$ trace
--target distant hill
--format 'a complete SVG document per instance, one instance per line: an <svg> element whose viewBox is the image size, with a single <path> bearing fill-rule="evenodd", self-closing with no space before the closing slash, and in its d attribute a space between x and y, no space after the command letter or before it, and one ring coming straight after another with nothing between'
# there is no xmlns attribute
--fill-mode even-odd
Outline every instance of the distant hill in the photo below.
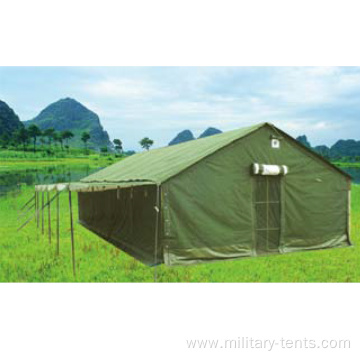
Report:
<svg viewBox="0 0 360 360"><path fill-rule="evenodd" d="M81 139L81 134L85 131L89 132L91 137L89 141L89 147L97 149L104 146L111 146L110 140L107 132L103 128L100 122L99 116L74 99L66 98L51 104L39 113L34 119L24 122L27 127L32 124L35 124L43 130L49 128L53 128L57 131L69 130L73 132L75 136L69 143L73 146L83 146Z"/></svg>
<svg viewBox="0 0 360 360"><path fill-rule="evenodd" d="M351 140L339 140L332 146L330 150L331 154L332 157L345 156L349 156L351 157L356 156L360 156L360 141L353 140L349 139Z"/></svg>
<svg viewBox="0 0 360 360"><path fill-rule="evenodd" d="M184 130L179 133L178 133L174 139L169 142L169 146L173 145L192 140L196 139L195 138L193 134L190 130ZM218 129L212 127L208 127L198 138L202 138L222 133L222 131Z"/></svg>
<svg viewBox="0 0 360 360"><path fill-rule="evenodd" d="M360 141L352 140L353 139L345 140L339 140L333 145L329 149L329 147L325 145L321 145L312 147L305 134L300 136L295 139L309 148L313 150L323 157L328 158L335 159L343 157L355 158L360 156Z"/></svg>
<svg viewBox="0 0 360 360"><path fill-rule="evenodd" d="M199 137L200 138L202 138L222 133L222 131L218 129L211 127L207 128Z"/></svg>
<svg viewBox="0 0 360 360"><path fill-rule="evenodd" d="M301 143L305 146L309 148L311 148L311 145L308 140L306 136L307 135L302 135L298 137L297 136L296 140Z"/></svg>
<svg viewBox="0 0 360 360"><path fill-rule="evenodd" d="M329 147L325 145L318 145L320 146L316 146L312 149L320 155L326 158L328 158L330 157L330 153L331 151Z"/></svg>
<svg viewBox="0 0 360 360"><path fill-rule="evenodd" d="M11 136L13 132L22 127L23 127L23 125L18 116L6 103L0 100L0 137L7 136Z"/></svg>
<svg viewBox="0 0 360 360"><path fill-rule="evenodd" d="M188 141L193 140L195 139L193 133L189 130L185 130L177 134L175 138L169 142L169 146L178 144L184 142Z"/></svg>

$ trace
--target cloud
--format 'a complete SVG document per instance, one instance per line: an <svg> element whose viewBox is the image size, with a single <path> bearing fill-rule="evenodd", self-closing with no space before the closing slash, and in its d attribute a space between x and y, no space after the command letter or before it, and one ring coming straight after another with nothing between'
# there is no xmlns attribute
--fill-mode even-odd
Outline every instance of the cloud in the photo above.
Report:
<svg viewBox="0 0 360 360"><path fill-rule="evenodd" d="M22 119L28 119L35 116L43 107L56 100L67 96L74 97L99 115L104 128L108 130L111 137L123 138L129 148L137 148L138 136L148 134L154 138L157 146L164 145L178 132L187 128L195 132L199 132L210 126L228 130L261 122L271 122L295 136L306 133L313 142L331 143L339 138L360 138L360 128L357 124L360 116L360 67L143 67L29 68L23 67L15 70L0 68L1 84L0 92L19 114Z"/></svg>
<svg viewBox="0 0 360 360"><path fill-rule="evenodd" d="M157 97L161 97L165 95L164 89L149 82L140 80L115 78L116 79L111 79L101 80L93 83L89 83L84 86L83 90L88 93L95 96L109 98L134 99L147 99Z"/></svg>

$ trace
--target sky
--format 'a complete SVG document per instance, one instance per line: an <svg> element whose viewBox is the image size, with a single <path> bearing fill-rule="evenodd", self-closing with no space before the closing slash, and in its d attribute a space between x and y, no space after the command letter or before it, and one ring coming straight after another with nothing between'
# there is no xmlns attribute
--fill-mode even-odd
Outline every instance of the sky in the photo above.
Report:
<svg viewBox="0 0 360 360"><path fill-rule="evenodd" d="M9 104L23 121L31 119L49 104L66 97L74 98L99 115L102 125L108 132L111 140L120 137L126 150L139 150L138 141L146 135L155 141L154 147L165 146L180 130L189 129L198 137L207 127L215 127L225 131L264 122L271 122L294 137L306 134L312 145L331 145L339 139L360 139L360 67L0 67L0 99Z"/></svg>

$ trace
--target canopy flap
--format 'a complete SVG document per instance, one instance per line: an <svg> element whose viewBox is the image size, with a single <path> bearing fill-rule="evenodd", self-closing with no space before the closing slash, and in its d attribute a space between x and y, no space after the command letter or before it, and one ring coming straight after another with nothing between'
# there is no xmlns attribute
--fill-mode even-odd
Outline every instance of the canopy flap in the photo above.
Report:
<svg viewBox="0 0 360 360"><path fill-rule="evenodd" d="M36 185L34 190L40 192L45 191L59 191L68 190L78 192L91 192L111 190L121 188L126 188L138 186L155 185L153 182L139 181L132 182L107 183L88 183L76 182L70 183L48 184Z"/></svg>

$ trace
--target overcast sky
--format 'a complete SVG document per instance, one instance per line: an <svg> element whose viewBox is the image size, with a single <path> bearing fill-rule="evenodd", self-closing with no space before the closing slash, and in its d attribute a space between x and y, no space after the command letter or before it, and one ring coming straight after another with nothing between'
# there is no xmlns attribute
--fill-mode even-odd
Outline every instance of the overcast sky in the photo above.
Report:
<svg viewBox="0 0 360 360"><path fill-rule="evenodd" d="M165 146L180 130L189 129L197 136L209 126L215 127L225 131L262 122L270 122L294 136L306 134L313 145L325 144L331 145L340 138L347 139L351 138L360 139L360 67L172 67L0 67L0 99L6 102L12 107L22 120L28 120L34 117L49 104L65 97L71 97L77 100L98 114L102 124L109 134L111 139L118 138L122 139L125 149L139 149L138 140L146 135L155 140L155 146Z"/></svg>

